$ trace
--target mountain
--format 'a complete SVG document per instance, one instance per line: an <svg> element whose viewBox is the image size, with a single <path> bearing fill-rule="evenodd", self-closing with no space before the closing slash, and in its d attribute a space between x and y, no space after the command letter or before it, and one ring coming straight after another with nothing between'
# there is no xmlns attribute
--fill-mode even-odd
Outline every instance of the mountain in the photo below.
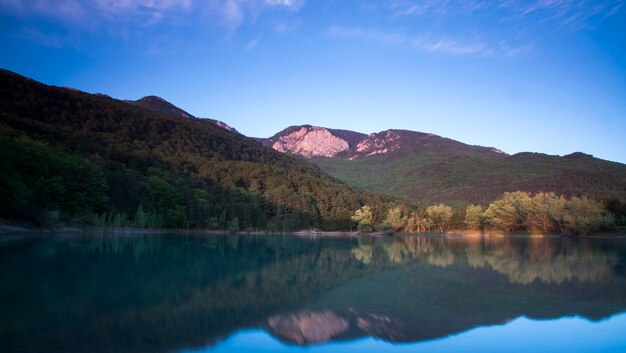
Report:
<svg viewBox="0 0 626 353"><path fill-rule="evenodd" d="M259 139L263 144L278 151L307 158L328 173L356 188L381 193L419 203L449 202L456 203L485 203L498 197L505 192L519 190L531 192L550 191L568 196L587 195L599 198L611 198L626 199L626 165L602 160L580 152L561 157L537 153L521 153L509 155L495 148L470 145L432 134L403 130L388 130L368 135L355 132L304 125L290 127L267 139Z"/></svg>
<svg viewBox="0 0 626 353"><path fill-rule="evenodd" d="M165 114L184 118L197 119L196 117L179 108L162 98L157 96L147 96L135 101L126 101L126 102L151 110ZM206 118L202 119L211 122L211 123L228 131L238 133L238 131L222 121Z"/></svg>
<svg viewBox="0 0 626 353"><path fill-rule="evenodd" d="M296 228L317 227L328 229L348 229L353 226L349 216L364 203L378 207L377 215L382 218L388 198L352 189L308 162L274 151L242 135L195 117L159 98L148 97L135 102L122 101L98 94L89 94L75 90L45 85L5 70L0 70L0 218L25 221L41 225L60 222L123 226L205 227L215 229L267 229L288 230Z"/></svg>
<svg viewBox="0 0 626 353"><path fill-rule="evenodd" d="M322 157L336 157L340 159L352 160L382 154L389 154L398 150L407 151L430 148L434 145L444 144L449 145L453 151L469 154L474 153L480 153L494 157L505 155L502 151L492 148L466 145L456 141L439 137L435 135L405 130L388 130L368 135L354 131L333 129L308 125L292 126L267 139L258 139L261 143L278 151L303 156L307 158Z"/></svg>

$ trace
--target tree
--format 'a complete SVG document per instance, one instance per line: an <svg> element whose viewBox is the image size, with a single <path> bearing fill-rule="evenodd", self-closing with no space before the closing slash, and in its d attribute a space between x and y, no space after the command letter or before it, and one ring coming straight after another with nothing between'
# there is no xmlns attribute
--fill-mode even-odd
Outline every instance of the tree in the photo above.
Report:
<svg viewBox="0 0 626 353"><path fill-rule="evenodd" d="M563 196L556 196L553 192L547 193L540 192L533 196L531 202L531 211L529 217L529 221L533 228L542 230L544 232L563 232L563 218L567 201Z"/></svg>
<svg viewBox="0 0 626 353"><path fill-rule="evenodd" d="M608 214L601 203L586 197L573 197L566 203L565 212L563 218L565 226L567 231L576 235L589 235L598 230L610 227L613 223L612 215Z"/></svg>
<svg viewBox="0 0 626 353"><path fill-rule="evenodd" d="M423 218L419 221L418 228L420 232L430 232L433 226L432 220L429 218Z"/></svg>
<svg viewBox="0 0 626 353"><path fill-rule="evenodd" d="M354 215L351 218L351 220L357 223L359 231L371 231L373 230L372 226L373 218L370 206L366 205L355 211Z"/></svg>
<svg viewBox="0 0 626 353"><path fill-rule="evenodd" d="M478 230L482 229L484 219L482 207L479 205L469 205L466 207L465 218L464 223L469 229Z"/></svg>
<svg viewBox="0 0 626 353"><path fill-rule="evenodd" d="M148 214L143 210L143 206L144 205L140 204L137 210L135 215L134 226L140 228L144 228L147 226L148 220Z"/></svg>
<svg viewBox="0 0 626 353"><path fill-rule="evenodd" d="M426 212L433 225L438 228L442 232L444 232L450 220L453 215L453 211L451 207L441 203L437 205L429 206L426 210Z"/></svg>
<svg viewBox="0 0 626 353"><path fill-rule="evenodd" d="M236 217L229 222L228 230L231 232L236 232L240 230L239 219Z"/></svg>
<svg viewBox="0 0 626 353"><path fill-rule="evenodd" d="M401 230L401 229L405 228L406 224L406 220L403 215L402 211L400 207L395 207L388 210L387 216L383 223L390 226L395 231Z"/></svg>
<svg viewBox="0 0 626 353"><path fill-rule="evenodd" d="M407 218L406 216L404 230L406 232L418 232L420 229L420 223L421 219L420 215L416 212L412 212Z"/></svg>
<svg viewBox="0 0 626 353"><path fill-rule="evenodd" d="M499 199L491 203L484 214L486 221L496 229L507 231L526 229L528 222L528 217L531 207L531 199L528 193L519 191L511 193L507 192Z"/></svg>

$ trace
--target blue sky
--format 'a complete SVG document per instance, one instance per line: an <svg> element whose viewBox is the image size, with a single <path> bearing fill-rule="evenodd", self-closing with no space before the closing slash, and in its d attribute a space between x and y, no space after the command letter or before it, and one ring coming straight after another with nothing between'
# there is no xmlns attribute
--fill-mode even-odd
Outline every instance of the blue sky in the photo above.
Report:
<svg viewBox="0 0 626 353"><path fill-rule="evenodd" d="M626 163L626 0L507 0L495 1L398 0L387 1L315 0L0 0L0 66L49 84L74 87L92 93L101 92L120 99L137 99L146 95L158 95L197 116L223 120L248 136L267 137L290 125L307 123L368 133L397 128L433 133L469 143L496 147L510 153L529 151L563 155L580 150L605 159Z"/></svg>

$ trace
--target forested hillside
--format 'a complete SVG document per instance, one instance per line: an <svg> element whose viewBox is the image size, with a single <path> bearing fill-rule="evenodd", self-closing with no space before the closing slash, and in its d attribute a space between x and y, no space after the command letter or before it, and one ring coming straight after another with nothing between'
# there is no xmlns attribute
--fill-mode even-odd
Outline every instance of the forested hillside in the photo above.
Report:
<svg viewBox="0 0 626 353"><path fill-rule="evenodd" d="M209 120L173 115L148 109L103 95L85 93L71 89L48 86L2 69L0 73L0 198L0 217L11 220L21 220L41 225L58 222L102 225L106 224L143 226L196 227L219 229L265 229L288 230L306 227L318 227L326 229L348 229L354 225L350 218L355 209L365 204L372 205L380 218L386 211L388 199L363 191L355 191L309 163L274 151L250 139L219 127Z"/></svg>
<svg viewBox="0 0 626 353"><path fill-rule="evenodd" d="M605 200L614 199L626 201L626 165L599 159L581 152L573 153L562 157L536 153L521 153L509 155L495 148L471 145L432 134L405 130L388 130L367 135L351 131L331 129L308 125L290 127L267 139L257 139L263 144L281 152L298 155L307 158L331 175L356 188L384 194L424 205L437 202L460 204L475 203L485 204L499 197L505 192L521 190L533 193L550 192L566 196L588 196Z"/></svg>
<svg viewBox="0 0 626 353"><path fill-rule="evenodd" d="M537 153L520 153L513 155L497 153L495 149L466 145L456 141L432 135L412 133L416 136L406 133L396 142L398 148L387 153L346 159L339 155L332 158L315 158L311 160L329 174L357 188L403 198L412 202L425 204L437 202L462 203L488 203L504 193L519 190L535 193L540 192L551 192L568 196L588 196L601 199L616 198L626 202L626 165L599 159L580 152L561 157Z"/></svg>
<svg viewBox="0 0 626 353"><path fill-rule="evenodd" d="M531 192L552 192L569 196L587 195L596 198L626 200L626 166L579 154L570 155L563 157L534 153L524 153L498 158L459 154L439 157L437 151L426 151L421 153L409 154L378 155L354 160L345 160L338 158L318 158L312 161L325 171L354 187L399 197L425 204L437 202L465 203L469 202L485 204L506 192L520 190Z"/></svg>

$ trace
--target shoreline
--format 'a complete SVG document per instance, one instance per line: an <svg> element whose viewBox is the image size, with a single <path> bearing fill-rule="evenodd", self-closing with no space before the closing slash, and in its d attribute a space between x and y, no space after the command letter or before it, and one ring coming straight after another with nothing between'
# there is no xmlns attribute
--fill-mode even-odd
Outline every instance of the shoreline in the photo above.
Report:
<svg viewBox="0 0 626 353"><path fill-rule="evenodd" d="M509 233L491 232L456 231L442 232L416 233L396 232L391 234L380 232L363 233L356 231L332 231L310 230L299 230L288 232L250 231L243 231L233 232L225 230L190 229L155 229L133 228L86 228L67 226L49 229L4 224L0 224L0 235L5 236L31 235L35 233L43 233L52 235L73 234L109 234L113 235L136 234L180 234L203 235L224 235L233 234L263 236L270 235L288 235L298 237L391 237L432 236L455 238L608 238L613 239L626 238L626 233L620 231L599 233L587 236L572 236L560 234L546 234L527 232Z"/></svg>

